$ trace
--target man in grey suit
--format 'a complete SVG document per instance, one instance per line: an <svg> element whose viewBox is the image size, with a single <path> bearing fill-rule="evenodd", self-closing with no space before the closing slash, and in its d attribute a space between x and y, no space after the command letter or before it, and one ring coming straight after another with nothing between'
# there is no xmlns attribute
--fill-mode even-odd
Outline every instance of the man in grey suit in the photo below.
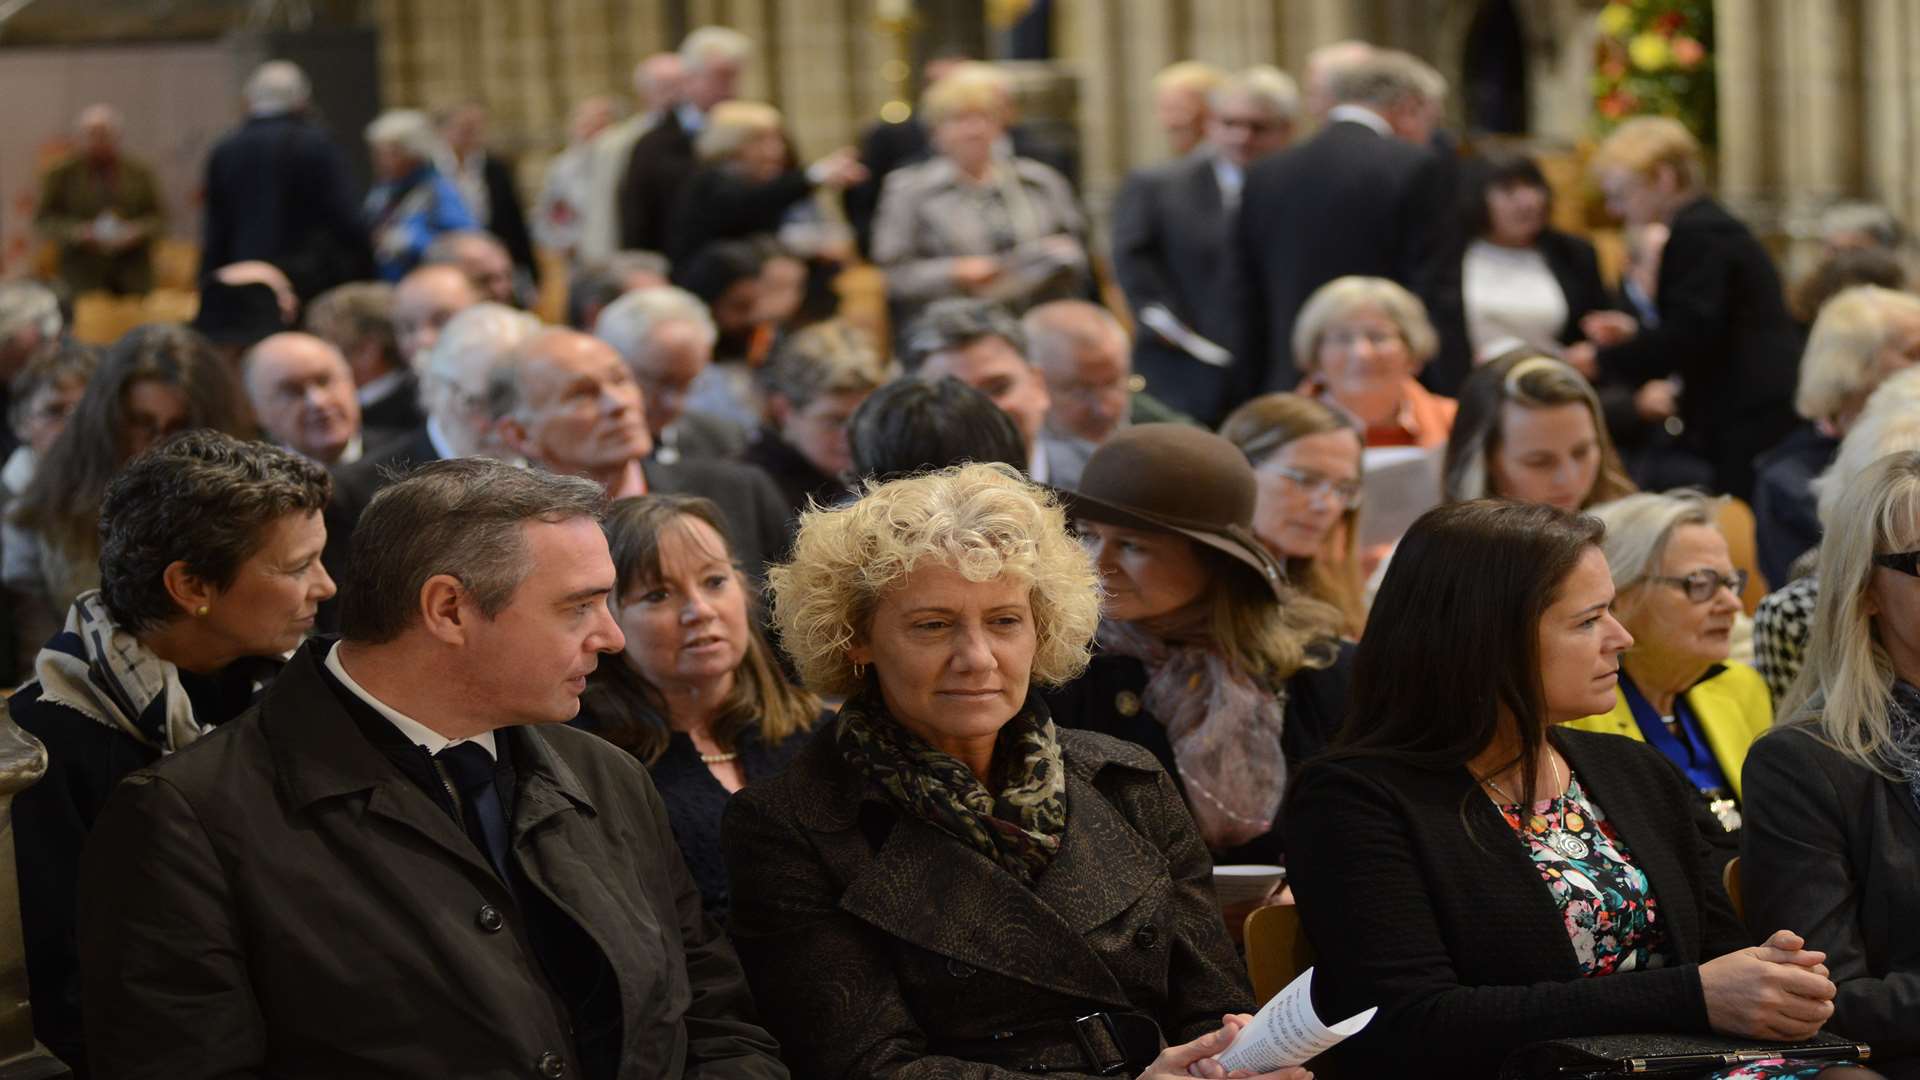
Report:
<svg viewBox="0 0 1920 1080"><path fill-rule="evenodd" d="M1139 325L1132 363L1155 397L1213 427L1231 406L1231 370L1215 362L1223 357L1185 338L1187 333L1228 350L1238 341L1240 316L1230 287L1232 227L1246 170L1257 160L1283 148L1292 136L1299 106L1299 92L1285 74L1266 68L1229 77L1210 91L1206 141L1193 152L1173 162L1135 171L1129 176L1114 208L1111 233L1114 270Z"/></svg>

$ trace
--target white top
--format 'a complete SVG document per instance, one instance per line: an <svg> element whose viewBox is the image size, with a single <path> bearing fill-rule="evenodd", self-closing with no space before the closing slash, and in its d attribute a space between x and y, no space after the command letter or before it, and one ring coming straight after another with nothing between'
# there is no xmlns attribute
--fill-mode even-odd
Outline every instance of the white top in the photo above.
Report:
<svg viewBox="0 0 1920 1080"><path fill-rule="evenodd" d="M415 720L398 712L376 698L363 688L346 672L339 659L339 643L337 642L328 650L325 666L343 686L389 721L412 742L434 755L450 746L466 742L478 743L491 757L497 758L494 733L490 730L466 739L449 739Z"/></svg>
<svg viewBox="0 0 1920 1080"><path fill-rule="evenodd" d="M1516 339L1555 357L1563 350L1557 339L1568 317L1568 300L1538 249L1502 247L1481 239L1471 243L1463 259L1462 286L1468 338L1476 364L1488 358L1487 347Z"/></svg>

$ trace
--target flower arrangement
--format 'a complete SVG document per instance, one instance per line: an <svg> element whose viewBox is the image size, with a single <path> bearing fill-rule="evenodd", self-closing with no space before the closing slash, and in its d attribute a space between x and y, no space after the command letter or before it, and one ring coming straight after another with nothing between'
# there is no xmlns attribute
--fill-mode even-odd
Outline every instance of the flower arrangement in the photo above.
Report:
<svg viewBox="0 0 1920 1080"><path fill-rule="evenodd" d="M1598 30L1592 84L1595 130L1602 137L1624 120L1637 115L1664 115L1680 120L1705 144L1713 143L1715 112L1715 84L1711 51L1712 33L1712 0L1612 0L1596 15Z"/></svg>

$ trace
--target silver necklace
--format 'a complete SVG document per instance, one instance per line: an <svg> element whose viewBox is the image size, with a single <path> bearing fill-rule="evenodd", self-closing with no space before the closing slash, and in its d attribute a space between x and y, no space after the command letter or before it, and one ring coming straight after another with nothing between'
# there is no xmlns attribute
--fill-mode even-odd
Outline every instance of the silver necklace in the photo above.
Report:
<svg viewBox="0 0 1920 1080"><path fill-rule="evenodd" d="M1561 828L1553 828L1543 838L1543 843L1551 850L1569 860L1585 859L1590 853L1589 844ZM1493 789L1507 805L1519 806L1528 810L1491 777L1486 777L1483 782ZM1556 759L1549 750L1549 763L1555 791L1559 789L1561 783ZM1557 802L1563 796L1555 796L1553 801Z"/></svg>

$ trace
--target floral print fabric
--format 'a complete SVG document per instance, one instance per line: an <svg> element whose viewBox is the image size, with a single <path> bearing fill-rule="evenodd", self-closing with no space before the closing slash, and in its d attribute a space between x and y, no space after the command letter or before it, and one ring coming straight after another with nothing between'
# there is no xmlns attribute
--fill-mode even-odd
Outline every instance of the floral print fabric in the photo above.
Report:
<svg viewBox="0 0 1920 1080"><path fill-rule="evenodd" d="M1714 1073L1706 1080L1810 1080L1822 1072L1849 1063L1837 1062L1810 1063L1780 1058L1772 1058L1743 1064L1733 1068Z"/></svg>
<svg viewBox="0 0 1920 1080"><path fill-rule="evenodd" d="M1499 810L1527 847L1532 860L1560 908L1583 976L1596 976L1662 967L1667 961L1657 902L1644 872L1636 864L1599 807L1588 798L1577 777L1572 777L1566 795L1535 804L1528 814L1517 804L1500 805Z"/></svg>

